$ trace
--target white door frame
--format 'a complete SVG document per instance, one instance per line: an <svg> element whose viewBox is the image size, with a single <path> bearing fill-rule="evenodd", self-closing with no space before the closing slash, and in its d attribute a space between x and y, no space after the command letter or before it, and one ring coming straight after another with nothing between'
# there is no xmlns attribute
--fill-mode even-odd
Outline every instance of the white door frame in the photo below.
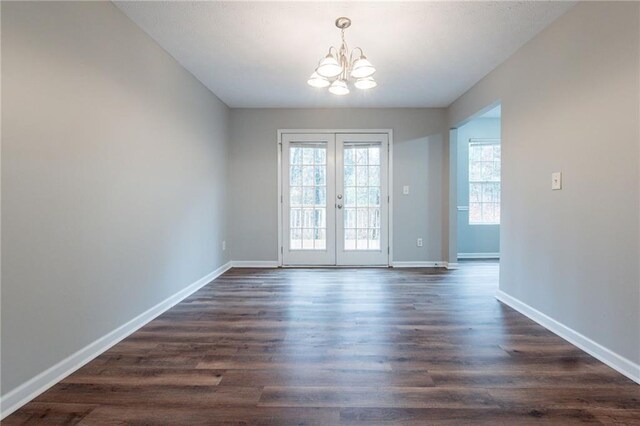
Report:
<svg viewBox="0 0 640 426"><path fill-rule="evenodd" d="M282 135L290 133L303 134L355 134L360 133L364 134L379 133L388 134L388 193L389 197L388 216L388 254L388 266L393 265L393 204L394 200L393 193L393 129L277 129L277 136L276 146L277 154L277 201L278 205L277 214L278 239L277 243L278 263L279 267L283 267L283 225L282 221L283 215L282 163Z"/></svg>

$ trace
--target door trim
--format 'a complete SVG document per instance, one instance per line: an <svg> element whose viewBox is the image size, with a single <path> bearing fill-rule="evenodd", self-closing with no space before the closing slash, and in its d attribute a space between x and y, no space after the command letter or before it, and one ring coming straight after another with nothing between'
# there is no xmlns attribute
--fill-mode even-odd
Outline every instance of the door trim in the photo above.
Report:
<svg viewBox="0 0 640 426"><path fill-rule="evenodd" d="M394 201L393 190L393 129L277 129L276 149L277 151L277 201L278 205L277 212L277 242L278 266L283 268L283 200L282 177L282 138L283 134L295 133L298 134L361 134L380 133L388 135L388 193L389 197L388 216L388 244L389 246L388 267L393 266L393 205Z"/></svg>

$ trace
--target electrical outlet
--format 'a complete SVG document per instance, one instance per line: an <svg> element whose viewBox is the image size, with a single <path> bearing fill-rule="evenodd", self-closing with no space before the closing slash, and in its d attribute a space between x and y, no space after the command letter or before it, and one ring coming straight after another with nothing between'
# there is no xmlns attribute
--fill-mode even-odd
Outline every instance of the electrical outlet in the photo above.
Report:
<svg viewBox="0 0 640 426"><path fill-rule="evenodd" d="M403 195L409 195L409 189L410 189L409 185L405 185L404 187L403 185Z"/></svg>
<svg viewBox="0 0 640 426"><path fill-rule="evenodd" d="M423 247L423 240L422 238L418 238L417 241L417 247Z"/></svg>
<svg viewBox="0 0 640 426"><path fill-rule="evenodd" d="M225 251L226 249L226 241L222 241L222 250Z"/></svg>
<svg viewBox="0 0 640 426"><path fill-rule="evenodd" d="M552 190L561 190L562 188L562 173L560 172L553 172L552 175Z"/></svg>

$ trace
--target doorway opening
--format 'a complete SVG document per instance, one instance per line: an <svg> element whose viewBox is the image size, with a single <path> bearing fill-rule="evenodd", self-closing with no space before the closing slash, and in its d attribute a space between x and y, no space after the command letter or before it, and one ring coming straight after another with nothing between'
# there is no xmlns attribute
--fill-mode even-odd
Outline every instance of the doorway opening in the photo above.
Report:
<svg viewBox="0 0 640 426"><path fill-rule="evenodd" d="M288 131L282 130L278 134L279 160L279 179L278 186L280 199L279 220L280 266L388 266L390 262L391 208L390 180L391 172L391 131Z"/></svg>
<svg viewBox="0 0 640 426"><path fill-rule="evenodd" d="M489 110L459 126L456 133L457 155L456 203L457 207L457 260L476 259L500 259L501 181L501 106L497 105Z"/></svg>

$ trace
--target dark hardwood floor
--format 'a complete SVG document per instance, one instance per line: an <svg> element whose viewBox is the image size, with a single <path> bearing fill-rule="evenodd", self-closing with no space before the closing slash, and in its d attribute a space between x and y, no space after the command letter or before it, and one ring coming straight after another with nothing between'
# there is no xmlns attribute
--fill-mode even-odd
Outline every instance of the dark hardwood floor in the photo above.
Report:
<svg viewBox="0 0 640 426"><path fill-rule="evenodd" d="M504 424L508 425L594 423L640 424L640 386L493 298L499 271L494 262L469 262L456 271L440 269L232 269L7 418L2 424L267 424L271 425L306 424Z"/></svg>

